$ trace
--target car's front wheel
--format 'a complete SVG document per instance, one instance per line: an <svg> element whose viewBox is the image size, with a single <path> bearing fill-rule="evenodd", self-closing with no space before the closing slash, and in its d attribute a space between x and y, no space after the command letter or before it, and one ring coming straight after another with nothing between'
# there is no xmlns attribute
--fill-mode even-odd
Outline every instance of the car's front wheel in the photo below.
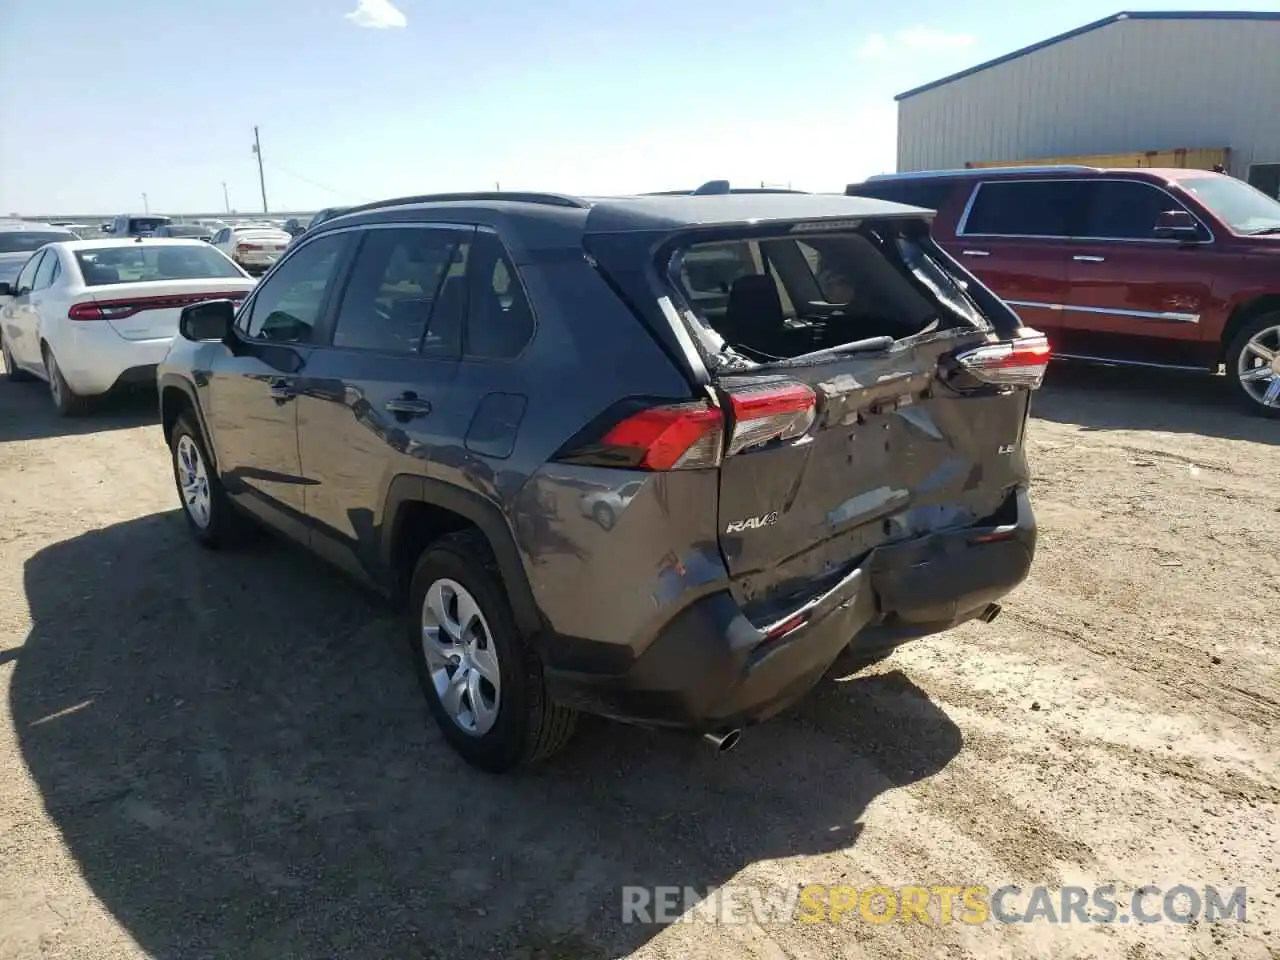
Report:
<svg viewBox="0 0 1280 960"><path fill-rule="evenodd" d="M466 762L487 772L500 773L547 758L568 743L575 726L576 713L547 699L540 660L525 644L513 616L492 551L481 533L469 530L448 535L429 546L417 562L410 586L410 643L419 678L431 712L445 739Z"/></svg>
<svg viewBox="0 0 1280 960"><path fill-rule="evenodd" d="M1236 335L1227 350L1225 367L1228 376L1232 381L1239 399L1254 413L1268 418L1280 418L1280 312L1274 312L1256 318L1244 326Z"/></svg>
<svg viewBox="0 0 1280 960"><path fill-rule="evenodd" d="M212 549L226 545L242 533L245 523L230 504L214 469L199 427L189 414L182 414L170 433L170 446L174 478L189 529L200 544Z"/></svg>
<svg viewBox="0 0 1280 960"><path fill-rule="evenodd" d="M18 366L2 333L0 333L0 352L8 379L15 382L25 382L32 379L32 375Z"/></svg>

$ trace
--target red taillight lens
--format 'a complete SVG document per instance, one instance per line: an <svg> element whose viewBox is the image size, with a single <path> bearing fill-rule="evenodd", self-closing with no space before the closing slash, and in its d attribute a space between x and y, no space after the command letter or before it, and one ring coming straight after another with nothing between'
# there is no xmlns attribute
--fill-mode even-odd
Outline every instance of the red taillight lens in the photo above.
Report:
<svg viewBox="0 0 1280 960"><path fill-rule="evenodd" d="M720 411L703 402L652 407L626 418L610 429L600 441L604 447L630 453L628 465L634 468L659 471L714 466L719 463L722 444L722 416Z"/></svg>
<svg viewBox="0 0 1280 960"><path fill-rule="evenodd" d="M165 309L180 309L192 304L220 299L242 300L246 295L246 291L229 291L231 292L165 295L112 301L89 301L73 304L68 311L69 319L78 321L122 319L146 310Z"/></svg>
<svg viewBox="0 0 1280 960"><path fill-rule="evenodd" d="M1041 385L1051 357L1050 345L1044 335L1035 335L984 345L957 355L956 361L961 368L983 382L995 385L1036 389Z"/></svg>
<svg viewBox="0 0 1280 960"><path fill-rule="evenodd" d="M807 385L793 382L776 382L769 384L732 389L728 394L734 417L733 431L728 444L727 455L733 455L743 450L777 440L793 439L804 435L813 424L816 413L816 396Z"/></svg>
<svg viewBox="0 0 1280 960"><path fill-rule="evenodd" d="M237 251L260 251L264 248L261 245L248 243L238 243L236 247Z"/></svg>
<svg viewBox="0 0 1280 960"><path fill-rule="evenodd" d="M70 307L68 315L69 319L79 321L104 319L102 311L98 304L91 302L87 303L76 303Z"/></svg>

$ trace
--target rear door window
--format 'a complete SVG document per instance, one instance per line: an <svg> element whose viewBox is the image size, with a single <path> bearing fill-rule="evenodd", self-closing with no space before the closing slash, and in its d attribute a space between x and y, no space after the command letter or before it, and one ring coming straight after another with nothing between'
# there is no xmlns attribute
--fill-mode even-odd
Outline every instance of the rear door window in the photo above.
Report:
<svg viewBox="0 0 1280 960"><path fill-rule="evenodd" d="M1167 193L1150 184L1133 181L1109 180L1102 179L1085 184L1084 195L1087 199L1087 220L1081 231L1084 237L1102 239L1153 240L1157 219L1161 213L1172 210L1186 210L1181 204Z"/></svg>
<svg viewBox="0 0 1280 960"><path fill-rule="evenodd" d="M963 235L1030 237L1068 237L1073 235L1073 221L1081 208L1083 183L1078 181L1026 180L986 181L980 184L959 232Z"/></svg>
<svg viewBox="0 0 1280 960"><path fill-rule="evenodd" d="M424 340L443 281L458 245L459 231L407 227L365 231L336 316L333 338L334 347L407 355L422 353ZM457 335L432 340L431 353L455 352Z"/></svg>

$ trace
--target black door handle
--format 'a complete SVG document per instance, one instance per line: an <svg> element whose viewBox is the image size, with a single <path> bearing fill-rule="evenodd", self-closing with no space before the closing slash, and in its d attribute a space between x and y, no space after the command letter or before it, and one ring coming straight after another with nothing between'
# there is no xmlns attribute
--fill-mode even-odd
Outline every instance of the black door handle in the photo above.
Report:
<svg viewBox="0 0 1280 960"><path fill-rule="evenodd" d="M283 380L275 380L270 383L269 391L272 399L280 403L286 402L295 398L297 394L296 388L291 381Z"/></svg>
<svg viewBox="0 0 1280 960"><path fill-rule="evenodd" d="M385 410L399 417L408 418L428 415L432 410L430 401L407 395L389 400L385 405Z"/></svg>

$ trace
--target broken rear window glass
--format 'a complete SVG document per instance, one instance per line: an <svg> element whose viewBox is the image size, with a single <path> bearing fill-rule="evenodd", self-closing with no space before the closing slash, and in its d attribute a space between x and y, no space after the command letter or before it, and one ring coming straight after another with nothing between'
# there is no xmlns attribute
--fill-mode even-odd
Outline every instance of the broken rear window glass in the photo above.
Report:
<svg viewBox="0 0 1280 960"><path fill-rule="evenodd" d="M784 360L865 339L888 336L896 341L933 327L967 322L982 326L983 318L965 292L962 282L955 278L916 241L891 231L865 228L857 231L759 237L692 244L675 253L668 272L697 324L705 329L695 332L712 353L727 345L738 355L757 362Z"/></svg>

